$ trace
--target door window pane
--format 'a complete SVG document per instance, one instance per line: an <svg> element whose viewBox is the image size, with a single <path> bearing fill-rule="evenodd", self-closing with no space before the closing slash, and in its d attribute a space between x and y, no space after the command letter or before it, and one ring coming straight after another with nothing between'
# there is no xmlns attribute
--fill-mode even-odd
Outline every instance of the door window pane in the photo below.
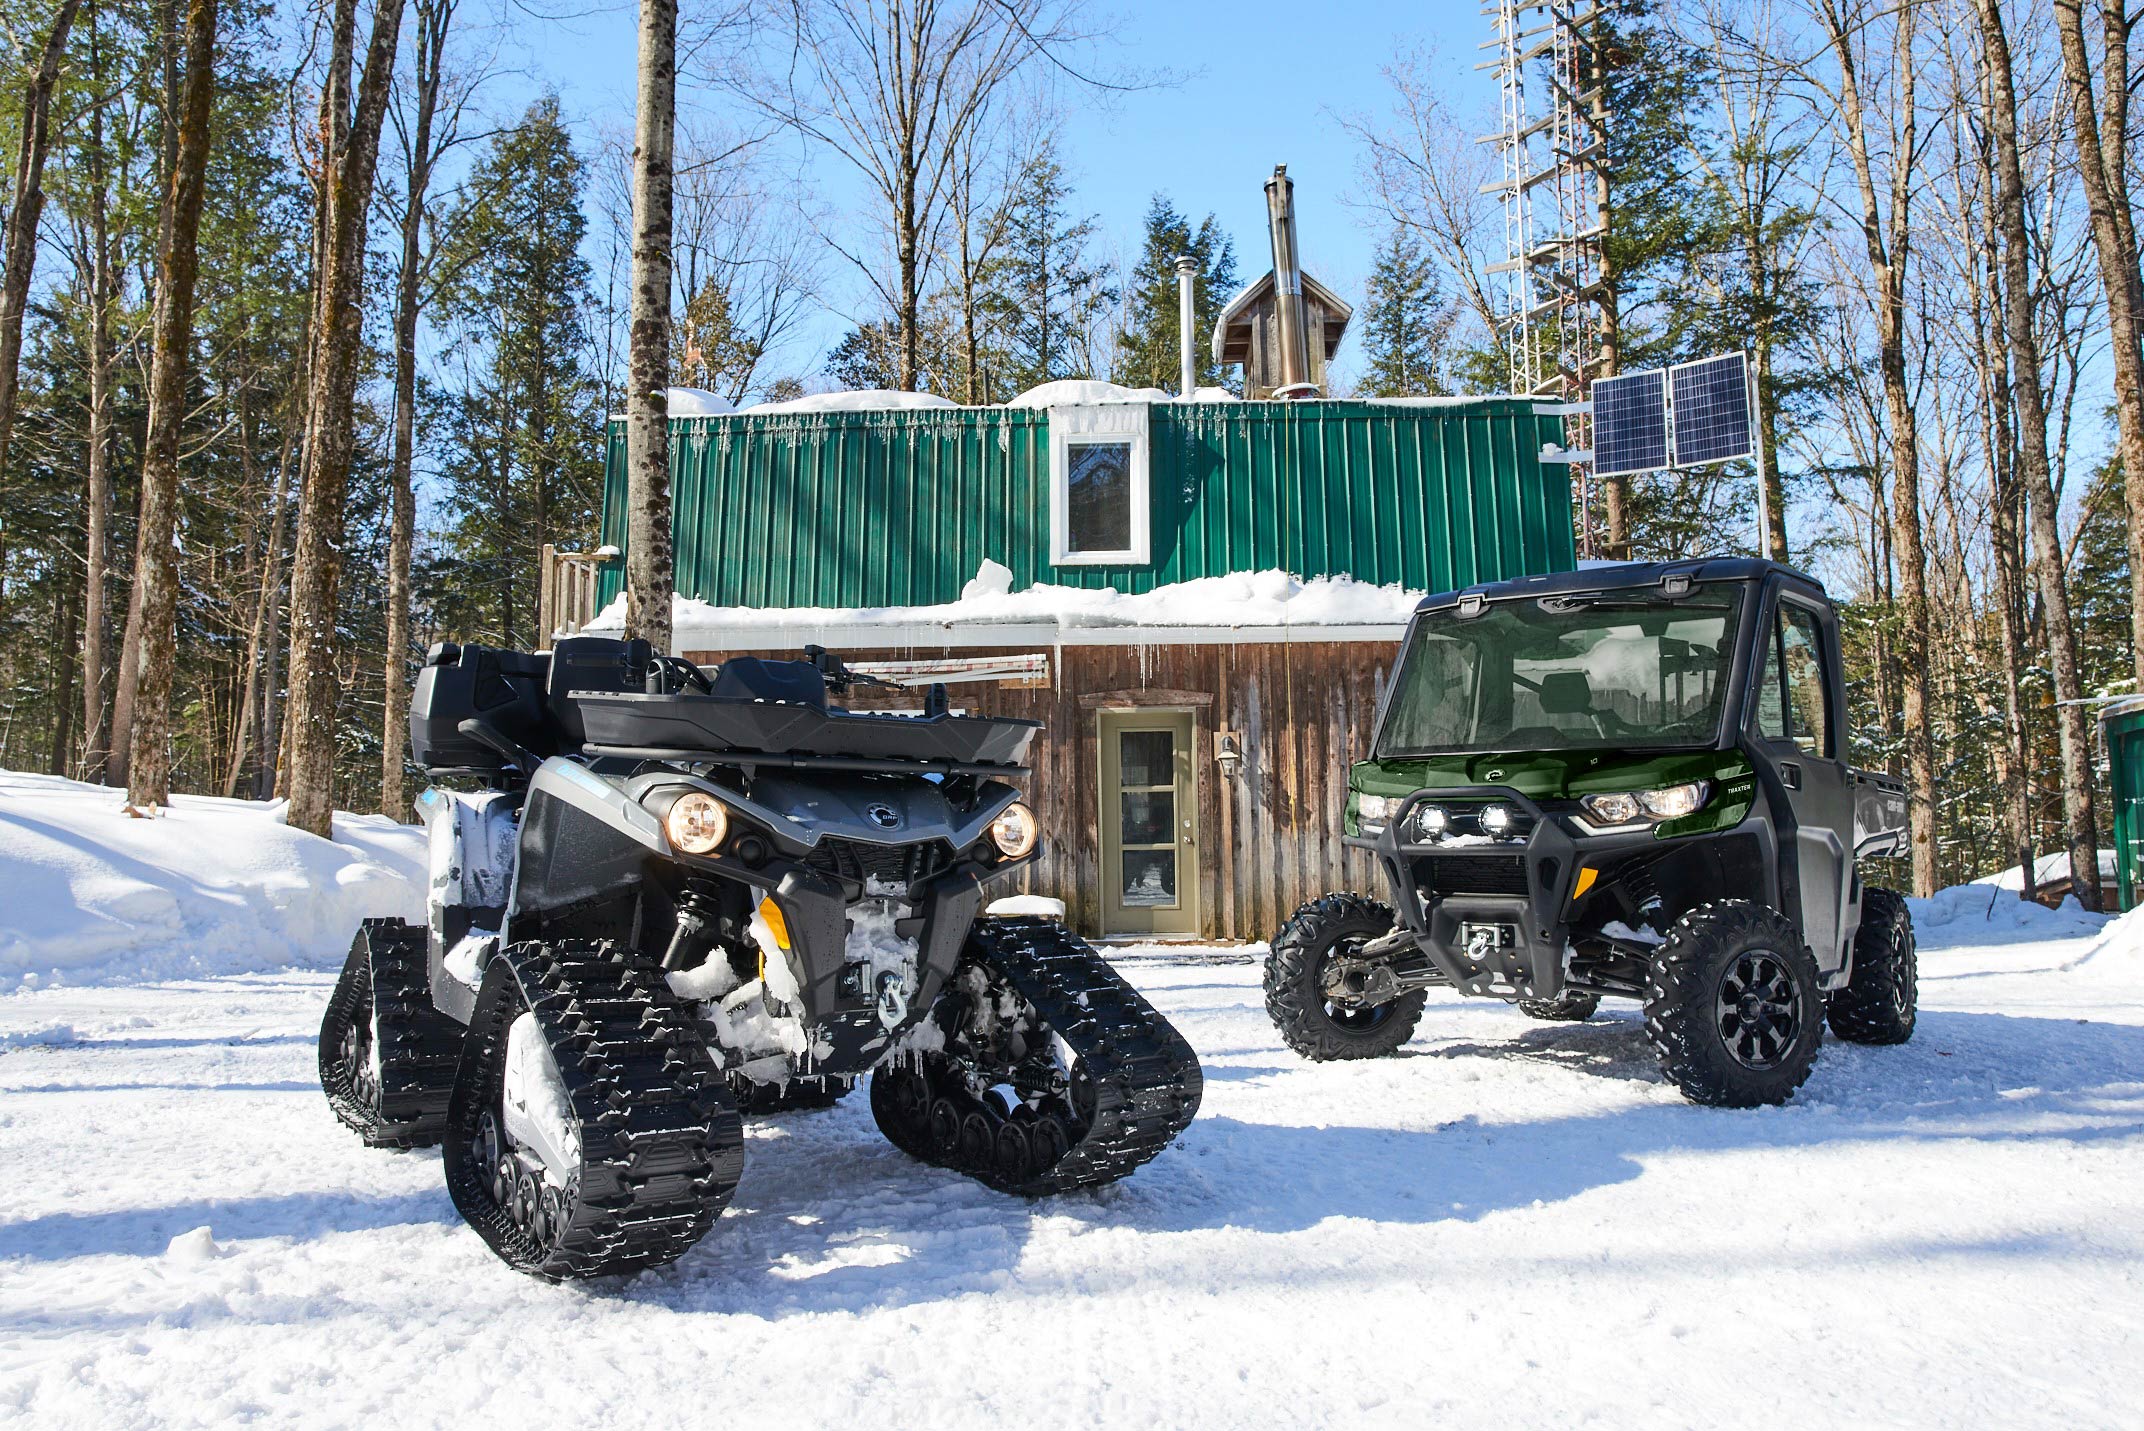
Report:
<svg viewBox="0 0 2144 1431"><path fill-rule="evenodd" d="M1765 739L1786 740L1789 733L1779 661L1779 633L1778 618L1775 612L1774 623L1765 631L1762 674L1754 695L1756 701L1760 733Z"/></svg>
<svg viewBox="0 0 2144 1431"><path fill-rule="evenodd" d="M1068 488L1069 548L1071 552L1117 552L1131 549L1131 446L1127 443L1077 443L1069 445L1067 474Z"/></svg>
<svg viewBox="0 0 2144 1431"><path fill-rule="evenodd" d="M1783 603L1782 649L1784 656L1784 689L1794 740L1807 753L1828 757L1832 754L1823 664L1816 615L1803 608Z"/></svg>
<svg viewBox="0 0 2144 1431"><path fill-rule="evenodd" d="M1176 856L1173 850L1125 851L1122 857L1123 890L1122 903L1127 908L1168 906L1176 904Z"/></svg>
<svg viewBox="0 0 2144 1431"><path fill-rule="evenodd" d="M1170 844L1174 842L1175 801L1173 791L1125 792L1121 794L1122 808L1120 843L1125 846Z"/></svg>
<svg viewBox="0 0 2144 1431"><path fill-rule="evenodd" d="M1127 789L1174 786L1175 780L1173 732L1165 730L1155 731L1125 731L1120 734L1120 785Z"/></svg>

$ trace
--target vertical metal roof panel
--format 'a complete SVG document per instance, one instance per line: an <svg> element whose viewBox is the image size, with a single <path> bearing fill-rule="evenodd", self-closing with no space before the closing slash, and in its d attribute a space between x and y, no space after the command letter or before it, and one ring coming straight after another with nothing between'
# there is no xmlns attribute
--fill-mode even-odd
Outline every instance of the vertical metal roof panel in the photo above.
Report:
<svg viewBox="0 0 2144 1431"><path fill-rule="evenodd" d="M1575 560L1566 469L1538 462L1542 443L1561 441L1560 425L1521 399L1487 398L1433 407L1346 402L1151 405L1150 412L1153 562L1140 568L1051 565L1047 411L979 408L716 416L673 422L672 471L678 590L716 604L773 607L926 604L954 600L985 558L1008 565L1018 587L1040 582L1138 591L1185 579L1280 567L1305 577L1339 573L1431 591L1524 574L1570 569ZM614 419L609 432L601 541L625 548L625 426ZM607 602L622 586L615 563L600 584Z"/></svg>

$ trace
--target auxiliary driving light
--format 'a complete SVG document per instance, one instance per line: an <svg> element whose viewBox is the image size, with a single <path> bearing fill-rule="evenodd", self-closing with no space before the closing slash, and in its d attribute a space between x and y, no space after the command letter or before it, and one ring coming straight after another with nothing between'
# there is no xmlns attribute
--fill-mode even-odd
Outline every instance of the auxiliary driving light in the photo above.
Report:
<svg viewBox="0 0 2144 1431"><path fill-rule="evenodd" d="M1416 814L1415 822L1418 831L1424 838L1432 838L1443 835L1450 826L1450 814L1443 806L1433 805L1423 805Z"/></svg>
<svg viewBox="0 0 2144 1431"><path fill-rule="evenodd" d="M1478 817L1482 831L1493 836L1501 836L1510 832L1516 822L1513 812L1507 805L1491 804L1481 810Z"/></svg>
<svg viewBox="0 0 2144 1431"><path fill-rule="evenodd" d="M1016 801L1006 806L993 820L989 828L990 839L1006 858L1021 858L1033 852L1039 837L1039 825L1033 811L1026 804Z"/></svg>
<svg viewBox="0 0 2144 1431"><path fill-rule="evenodd" d="M687 854L704 855L712 853L723 841L729 831L729 821L725 806L712 796L700 791L688 791L672 804L664 819L666 832L673 846Z"/></svg>

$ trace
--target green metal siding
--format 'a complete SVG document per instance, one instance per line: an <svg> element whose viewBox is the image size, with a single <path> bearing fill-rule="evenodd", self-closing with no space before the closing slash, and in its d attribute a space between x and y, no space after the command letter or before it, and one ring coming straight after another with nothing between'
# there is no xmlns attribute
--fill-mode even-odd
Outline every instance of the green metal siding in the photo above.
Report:
<svg viewBox="0 0 2144 1431"><path fill-rule="evenodd" d="M677 590L717 604L771 607L927 604L953 600L986 558L1010 567L1017 587L1040 582L1135 591L1193 578L1280 567L1303 577L1342 573L1428 591L1571 567L1575 559L1566 468L1538 462L1540 446L1561 441L1560 421L1536 416L1524 400L1485 399L1460 405L1412 407L1354 402L1153 405L1150 410L1152 564L1136 567L1051 565L1048 412L1012 408L680 418L671 424ZM624 423L611 423L601 539L624 549ZM602 599L615 596L622 576L614 565L602 578Z"/></svg>
<svg viewBox="0 0 2144 1431"><path fill-rule="evenodd" d="M2118 875L2120 908L2126 911L2136 907L2144 877L2144 709L2106 717L2105 734L2110 757L2113 804L2113 839Z"/></svg>

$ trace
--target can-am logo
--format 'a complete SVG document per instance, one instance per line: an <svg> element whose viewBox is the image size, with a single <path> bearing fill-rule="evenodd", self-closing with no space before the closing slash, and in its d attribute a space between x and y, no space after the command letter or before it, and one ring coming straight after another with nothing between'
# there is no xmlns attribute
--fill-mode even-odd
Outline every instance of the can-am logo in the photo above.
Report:
<svg viewBox="0 0 2144 1431"><path fill-rule="evenodd" d="M883 829L894 829L902 822L898 812L891 807L883 804L872 804L865 809L866 817L875 825Z"/></svg>
<svg viewBox="0 0 2144 1431"><path fill-rule="evenodd" d="M1484 771L1484 778L1488 781L1494 781L1501 780L1504 776L1505 772L1499 768L1492 768Z"/></svg>

